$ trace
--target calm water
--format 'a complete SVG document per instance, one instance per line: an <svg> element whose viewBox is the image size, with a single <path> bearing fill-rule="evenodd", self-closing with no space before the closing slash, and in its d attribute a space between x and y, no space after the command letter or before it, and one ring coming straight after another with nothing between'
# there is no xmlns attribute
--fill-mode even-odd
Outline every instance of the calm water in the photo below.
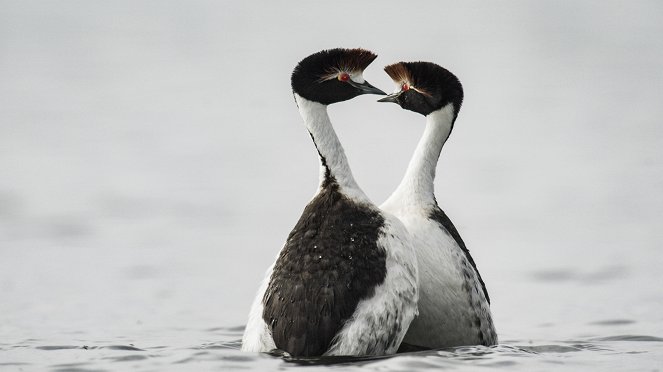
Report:
<svg viewBox="0 0 663 372"><path fill-rule="evenodd" d="M420 2L426 11L404 11L402 2L358 5L352 2L271 4L203 1L116 2L86 1L43 2L1 1L0 33L0 371L208 370L369 369L384 371L416 371L430 368L476 370L478 366L515 370L654 371L663 369L663 293L660 282L663 203L663 7L660 2L513 2L498 4ZM289 75L296 62L313 51L335 46L364 46L380 54L364 77L387 92L393 86L381 66L400 60L432 60L454 71L464 83L466 99L438 169L437 198L458 227L487 283L501 344L492 348L467 347L370 360L290 360L277 356L240 353L239 340L256 287L317 185L317 158L290 96ZM423 118L390 105L377 104L374 97L360 97L329 109L359 183L376 202L383 202L398 182L423 128Z"/></svg>
<svg viewBox="0 0 663 372"><path fill-rule="evenodd" d="M529 371L536 370L602 371L609 370L659 371L663 349L663 338L638 335L622 335L606 337L589 337L570 340L547 341L517 340L507 340L498 346L490 347L477 346L412 353L380 358L336 357L301 359L269 355L248 354L239 351L242 327L199 330L175 328L158 330L138 336L140 341L123 336L92 342L82 339L80 334L71 334L67 344L49 343L41 339L26 339L17 344L2 344L3 361L0 365L3 369L67 371L141 370L145 371L180 370L303 370L325 370L329 369L340 370L414 371L432 368L463 370L476 370L476 366L500 369ZM630 322L625 320L615 320L602 323L610 329ZM187 344L181 339L196 339L197 343Z"/></svg>

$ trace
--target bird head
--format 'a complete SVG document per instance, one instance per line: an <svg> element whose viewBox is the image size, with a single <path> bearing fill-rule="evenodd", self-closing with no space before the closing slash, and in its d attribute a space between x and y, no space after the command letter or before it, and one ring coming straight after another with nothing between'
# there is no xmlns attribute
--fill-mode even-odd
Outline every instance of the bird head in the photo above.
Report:
<svg viewBox="0 0 663 372"><path fill-rule="evenodd" d="M351 99L361 94L374 94L387 95L383 91L373 86L363 78L363 71L378 55L363 49L347 49L337 48L321 51L311 55L299 62L292 73L291 82L293 92L306 99L326 105Z"/></svg>
<svg viewBox="0 0 663 372"><path fill-rule="evenodd" d="M385 71L397 85L397 91L379 100L379 102L391 102L399 104L404 109L413 111L426 116L449 105L453 105L454 117L458 115L463 99L463 89L459 80L454 74L442 67L430 62L400 62L385 67Z"/></svg>

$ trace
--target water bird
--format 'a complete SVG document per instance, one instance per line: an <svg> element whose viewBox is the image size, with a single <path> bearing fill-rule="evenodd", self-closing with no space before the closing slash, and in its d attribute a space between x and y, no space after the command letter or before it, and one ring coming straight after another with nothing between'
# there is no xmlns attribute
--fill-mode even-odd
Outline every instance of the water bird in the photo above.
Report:
<svg viewBox="0 0 663 372"><path fill-rule="evenodd" d="M382 209L398 217L405 225L412 237L418 261L419 277L419 315L411 324L403 342L403 350L423 348L437 348L467 345L493 345L497 343L497 337L492 318L488 292L475 263L459 233L448 216L439 206L434 194L434 179L440 153L452 130L463 101L463 90L460 80L447 69L430 62L400 62L385 67L385 71L398 86L395 92L379 100L379 102L393 102L405 109L421 114L426 118L425 130L416 148L401 182L389 198L381 205Z"/></svg>
<svg viewBox="0 0 663 372"><path fill-rule="evenodd" d="M362 72L378 56L364 49L338 49L320 51L303 59L295 68L291 77L292 90L301 116L317 150L320 164L319 186L312 200L308 203L277 257L276 262L270 267L253 303L243 338L242 350L260 352L280 349L295 357L338 355L382 355L396 352L417 310L417 274L416 257L406 229L400 221L371 202L355 181L343 149L327 113L327 105L348 100L363 94L387 94L367 83Z"/></svg>

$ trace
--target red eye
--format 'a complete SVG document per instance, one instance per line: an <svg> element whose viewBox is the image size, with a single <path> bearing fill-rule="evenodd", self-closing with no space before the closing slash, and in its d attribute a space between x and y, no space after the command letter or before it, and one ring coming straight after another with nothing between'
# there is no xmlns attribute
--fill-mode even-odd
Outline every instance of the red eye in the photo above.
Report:
<svg viewBox="0 0 663 372"><path fill-rule="evenodd" d="M406 83L405 82L402 86L402 91L406 91L410 89L410 86Z"/></svg>
<svg viewBox="0 0 663 372"><path fill-rule="evenodd" d="M339 73L338 80L345 82L347 82L350 78L349 74L344 72L340 74Z"/></svg>

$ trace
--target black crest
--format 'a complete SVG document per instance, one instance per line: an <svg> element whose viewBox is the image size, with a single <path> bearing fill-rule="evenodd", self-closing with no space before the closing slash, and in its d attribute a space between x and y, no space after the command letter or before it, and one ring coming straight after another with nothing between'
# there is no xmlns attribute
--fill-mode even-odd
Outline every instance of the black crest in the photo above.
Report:
<svg viewBox="0 0 663 372"><path fill-rule="evenodd" d="M387 74L399 85L407 84L407 88L403 89L393 100L405 109L417 112L426 116L432 112L440 109L450 103L454 105L455 116L457 116L463 101L463 88L458 78L445 68L430 62L400 62L384 67Z"/></svg>
<svg viewBox="0 0 663 372"><path fill-rule="evenodd" d="M340 192L338 185L332 177L325 187L306 207L300 219L290 234L277 260L263 299L264 308L262 316L271 331L276 347L295 356L320 356L329 349L332 340L354 313L360 300L373 296L376 286L384 282L386 275L386 251L376 244L385 220L378 211L352 202Z"/></svg>
<svg viewBox="0 0 663 372"><path fill-rule="evenodd" d="M318 52L303 59L295 68L291 77L291 85L294 92L307 99L327 105L338 102L345 101L367 92L354 85L338 79L337 75L344 72L350 74L362 72L370 63L374 61L377 55L367 50L358 48L350 49L337 48Z"/></svg>

